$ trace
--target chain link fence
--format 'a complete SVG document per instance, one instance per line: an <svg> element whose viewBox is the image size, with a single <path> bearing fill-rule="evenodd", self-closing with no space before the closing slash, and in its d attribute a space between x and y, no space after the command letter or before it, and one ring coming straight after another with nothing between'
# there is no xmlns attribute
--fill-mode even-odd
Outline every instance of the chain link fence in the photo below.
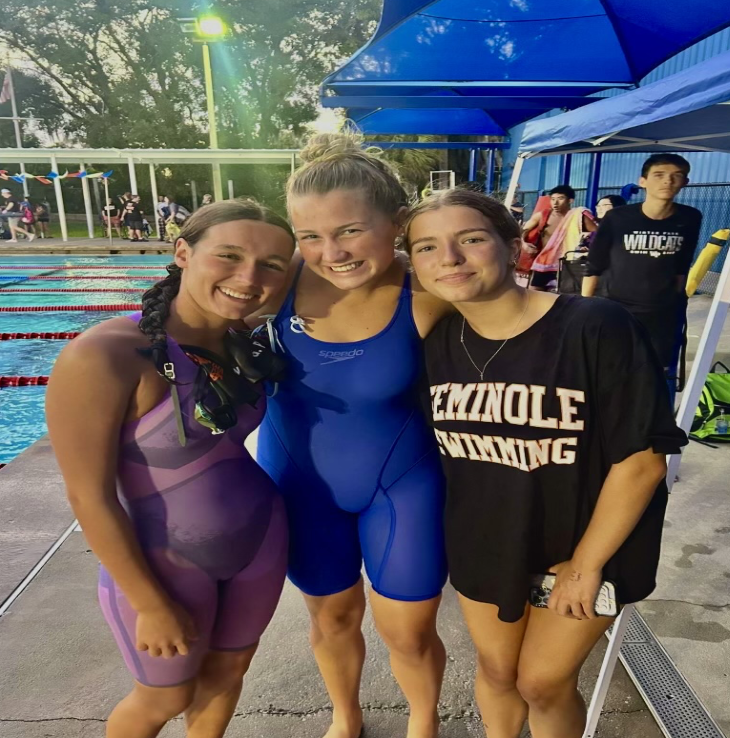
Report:
<svg viewBox="0 0 730 738"><path fill-rule="evenodd" d="M730 228L730 183L719 183L715 184L705 184L689 185L683 189L677 198L678 202L697 208L703 213L703 222L697 249L695 255L695 260L714 232L724 228ZM718 283L720 274L730 249L727 242L703 280L698 291L714 295ZM525 220L532 213L540 193L539 191L523 191L522 195L525 208ZM575 206L585 206L587 192L586 188L575 188L576 195ZM620 194L621 187L601 187L598 193L599 199L610 194ZM644 190L640 190L631 202L642 202L644 198Z"/></svg>

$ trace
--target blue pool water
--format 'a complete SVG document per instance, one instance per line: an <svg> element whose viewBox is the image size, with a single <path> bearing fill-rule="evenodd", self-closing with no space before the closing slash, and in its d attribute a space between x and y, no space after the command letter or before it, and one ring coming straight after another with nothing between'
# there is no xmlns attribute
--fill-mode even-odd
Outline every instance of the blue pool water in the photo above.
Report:
<svg viewBox="0 0 730 738"><path fill-rule="evenodd" d="M33 256L0 258L0 307L91 305L129 305L140 302L142 293L153 283L138 277L164 277L163 267L171 260L166 256L60 257ZM44 413L45 387L12 387L0 389L0 463L7 463L46 432ZM57 312L53 311L8 313L0 311L0 332L39 332L82 331L100 322L130 312L123 310L118 312L100 311ZM49 374L58 354L68 342L64 340L25 339L0 341L0 376L29 376ZM19 289L136 289L136 293L108 292L72 293L19 293ZM80 279L84 276L122 276L124 279ZM62 280L46 280L32 279L40 275L61 276ZM39 266L39 269L8 269L9 266ZM104 265L110 269L87 269L92 266ZM160 269L136 269L140 266L154 266ZM73 269L58 269L59 266L73 266Z"/></svg>

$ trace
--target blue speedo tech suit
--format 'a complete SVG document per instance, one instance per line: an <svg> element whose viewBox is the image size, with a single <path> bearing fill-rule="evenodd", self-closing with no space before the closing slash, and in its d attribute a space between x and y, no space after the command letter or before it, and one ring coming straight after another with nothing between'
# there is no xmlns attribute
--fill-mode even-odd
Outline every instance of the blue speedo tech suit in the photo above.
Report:
<svg viewBox="0 0 730 738"><path fill-rule="evenodd" d="M385 329L369 339L348 343L320 342L302 331L293 306L301 268L274 324L289 363L287 378L269 403L258 441L258 461L280 487L288 509L290 532L289 579L306 594L317 596L336 594L354 585L359 579L363 560L374 590L390 599L413 601L431 599L440 593L447 576L443 537L443 512L445 488L434 434L422 415L417 388L423 370L421 341L413 319L409 275L405 280L394 316Z"/></svg>

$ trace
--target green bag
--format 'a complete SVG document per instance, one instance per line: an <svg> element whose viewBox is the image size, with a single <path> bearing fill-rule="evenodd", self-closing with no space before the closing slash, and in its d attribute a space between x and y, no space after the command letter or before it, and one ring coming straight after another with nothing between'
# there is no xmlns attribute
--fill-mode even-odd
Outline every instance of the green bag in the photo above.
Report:
<svg viewBox="0 0 730 738"><path fill-rule="evenodd" d="M695 440L706 440L716 442L730 442L730 433L724 434L717 434L715 425L717 417L724 411L725 416L730 422L730 371L722 362L717 362L707 376L691 428L690 437ZM719 366L725 371L721 373L716 372Z"/></svg>

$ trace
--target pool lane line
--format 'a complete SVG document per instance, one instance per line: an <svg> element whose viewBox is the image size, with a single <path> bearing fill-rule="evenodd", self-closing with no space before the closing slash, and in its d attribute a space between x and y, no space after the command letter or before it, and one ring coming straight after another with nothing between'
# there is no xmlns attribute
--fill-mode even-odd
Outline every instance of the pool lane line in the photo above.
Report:
<svg viewBox="0 0 730 738"><path fill-rule="evenodd" d="M148 265L61 265L59 266L54 266L51 271L68 270L99 270L103 269L120 271L121 270L150 270L165 271L166 265L154 266ZM31 265L1 265L0 271L9 270L48 270L50 266L39 265L35 266Z"/></svg>
<svg viewBox="0 0 730 738"><path fill-rule="evenodd" d="M22 281L47 280L61 281L80 280L111 280L138 281L160 281L161 277L143 276L131 276L131 277L119 275L101 276L103 275L82 275L78 276L33 276L18 278L18 284Z"/></svg>
<svg viewBox="0 0 730 738"><path fill-rule="evenodd" d="M78 525L78 521L74 519L73 523L67 528L36 564L16 588L9 594L7 598L0 603L0 618L5 614L13 603L33 581L52 557L60 548L73 532L81 529Z"/></svg>
<svg viewBox="0 0 730 738"><path fill-rule="evenodd" d="M143 287L139 288L86 288L32 289L21 288L21 289L4 290L4 288L0 286L0 295L21 293L25 294L32 293L38 294L63 293L142 293L147 289Z"/></svg>
<svg viewBox="0 0 730 738"><path fill-rule="evenodd" d="M142 303L130 303L126 304L98 305L71 305L49 306L0 306L0 313L4 313L11 312L15 313L30 312L55 312L78 311L121 312L134 312L142 309Z"/></svg>

